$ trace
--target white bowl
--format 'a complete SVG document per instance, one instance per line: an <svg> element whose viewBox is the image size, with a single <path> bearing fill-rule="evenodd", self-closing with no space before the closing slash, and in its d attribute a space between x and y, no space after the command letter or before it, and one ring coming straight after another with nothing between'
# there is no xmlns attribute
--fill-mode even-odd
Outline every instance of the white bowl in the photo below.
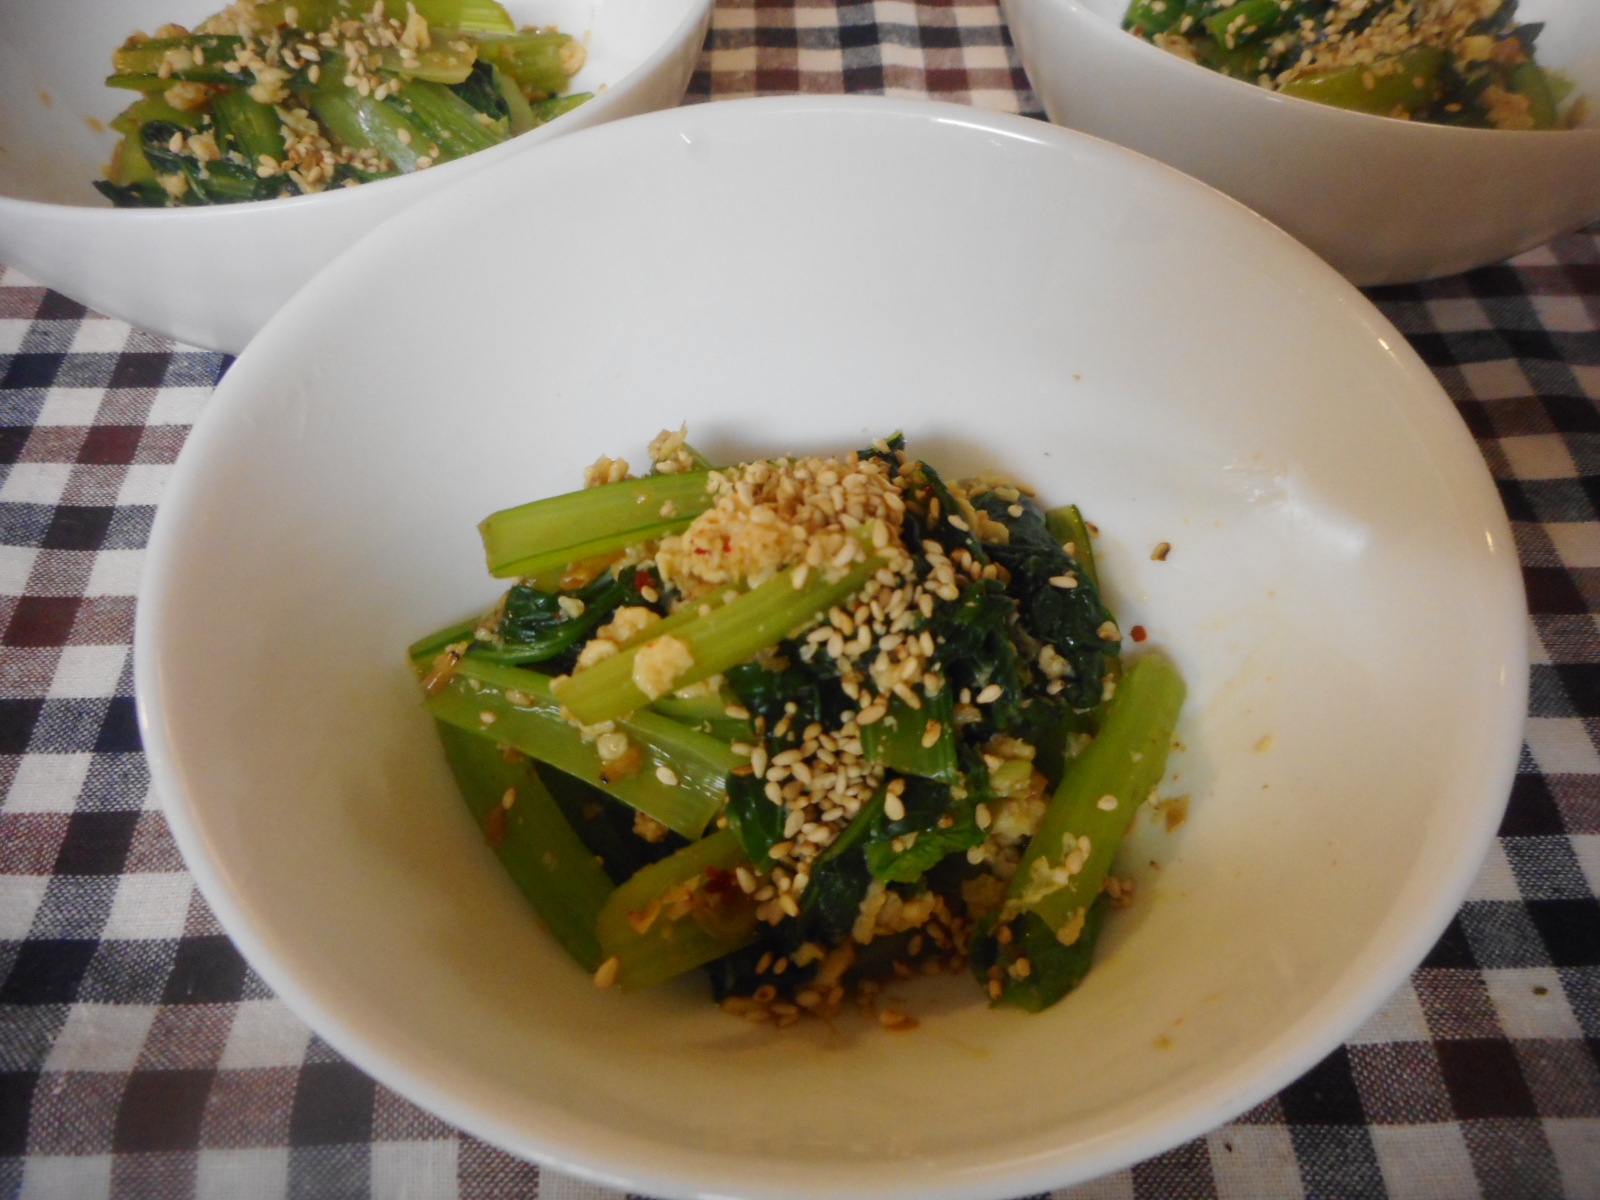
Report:
<svg viewBox="0 0 1600 1200"><path fill-rule="evenodd" d="M222 922L269 983L329 1041L391 1088L491 1142L582 1175L664 1197L990 1197L1034 1192L1151 1155L1238 1113L1315 1064L1391 992L1444 929L1493 834L1520 746L1526 665L1517 556L1486 468L1448 399L1396 331L1336 273L1252 213L1153 161L1043 123L926 102L788 97L676 109L564 139L402 215L343 257L275 318L224 378L176 467L151 540L135 638L140 717L156 782L179 843ZM542 930L487 850L458 798L402 657L406 642L492 601L474 522L497 507L571 488L600 452L638 455L647 437L682 420L713 459L856 445L900 427L914 450L956 475L998 466L1097 520L1113 603L1179 663L1192 688L1170 792L1192 796L1191 818L1174 833L1143 820L1125 863L1141 877L1141 900L1118 918L1084 987L1044 1015L989 1010L971 979L925 981L904 998L923 1026L905 1037L847 1020L774 1033L721 1014L700 978L638 995L599 993ZM450 306L370 303L410 291L451 298ZM554 296L526 286L533 276L562 281ZM410 256L448 237L454 254Z"/></svg>
<svg viewBox="0 0 1600 1200"><path fill-rule="evenodd" d="M1589 98L1588 118L1580 129L1551 132L1514 132L1441 127L1346 111L1275 93L1184 61L1120 29L1128 0L1001 0L1026 72L1051 120L1147 153L1228 193L1290 232L1359 285L1397 283L1450 274L1495 262L1600 216L1600 17L1593 0L1522 0L1519 20L1548 22L1537 46L1539 62L1567 72Z"/></svg>
<svg viewBox="0 0 1600 1200"><path fill-rule="evenodd" d="M133 97L104 85L112 52L135 29L151 30L166 22L193 23L226 5L218 0L0 0L0 261L101 312L193 345L236 354L285 300L348 245L398 211L451 183L562 134L679 103L687 87L709 23L712 0L508 0L506 7L519 23L553 24L585 40L590 54L572 89L599 92L592 100L548 124L486 151L408 176L316 195L209 208L116 210L93 188L117 138L104 127Z"/></svg>

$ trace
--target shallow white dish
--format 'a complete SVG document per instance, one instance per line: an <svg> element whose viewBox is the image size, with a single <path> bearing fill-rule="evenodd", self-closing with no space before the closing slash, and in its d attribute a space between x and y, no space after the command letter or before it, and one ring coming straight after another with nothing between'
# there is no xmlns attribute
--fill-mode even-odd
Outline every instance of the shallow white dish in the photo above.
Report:
<svg viewBox="0 0 1600 1200"><path fill-rule="evenodd" d="M152 30L167 22L191 24L227 5L220 0L0 0L0 261L101 312L193 345L236 354L280 305L336 255L389 216L463 177L568 132L679 103L688 84L709 22L712 0L506 0L506 8L520 24L554 24L586 41L589 57L572 90L598 92L592 100L536 130L480 153L417 174L316 195L236 205L172 210L115 210L93 187L117 139L104 126L133 99L133 94L104 86L112 52L134 29Z"/></svg>
<svg viewBox="0 0 1600 1200"><path fill-rule="evenodd" d="M1485 466L1445 395L1393 327L1324 264L1242 207L1150 160L1042 123L908 100L788 98L681 108L564 139L399 217L341 259L277 316L225 377L176 467L152 535L136 630L136 679L144 741L176 838L222 922L263 976L324 1037L387 1085L483 1138L566 1170L663 1197L999 1197L1037 1191L1120 1167L1228 1119L1313 1066L1388 995L1444 929L1493 834L1519 750L1527 668L1517 558ZM1174 833L1141 822L1126 865L1141 876L1141 900L1118 919L1085 986L1043 1016L988 1010L968 979L907 989L922 1029L904 1036L845 1022L775 1035L721 1014L698 978L643 995L600 994L544 933L499 869L456 795L402 659L406 642L491 601L474 523L494 508L571 488L599 453L638 453L655 430L683 422L712 458L854 445L900 427L920 455L956 474L1002 466L1053 502L1078 501L1104 531L1099 550L1119 615L1176 658L1192 688L1169 792L1191 795L1191 817ZM371 305L370 298L425 288L452 306ZM460 253L407 262L404 250L447 232ZM555 299L530 297L532 272L563 281Z"/></svg>
<svg viewBox="0 0 1600 1200"><path fill-rule="evenodd" d="M1187 62L1120 30L1129 0L1001 0L1028 77L1052 121L1117 142L1177 167L1246 203L1308 245L1358 285L1397 283L1450 274L1495 262L1600 216L1600 13L1592 0L1521 0L1519 21L1547 23L1536 45L1540 63L1566 72L1589 99L1588 117L1580 129L1555 132L1513 132L1450 128L1350 112L1275 93Z"/></svg>

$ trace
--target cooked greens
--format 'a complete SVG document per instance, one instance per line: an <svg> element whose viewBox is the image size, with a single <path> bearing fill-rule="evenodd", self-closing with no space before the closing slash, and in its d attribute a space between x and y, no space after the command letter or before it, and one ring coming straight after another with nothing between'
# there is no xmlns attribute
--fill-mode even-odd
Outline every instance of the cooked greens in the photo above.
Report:
<svg viewBox="0 0 1600 1200"><path fill-rule="evenodd" d="M1571 83L1534 61L1541 23L1516 23L1517 0L1131 0L1123 27L1174 53L1222 73L1297 97L1367 113L1443 124L1507 130L1554 130L1579 123L1584 112L1581 100L1571 103Z"/></svg>
<svg viewBox="0 0 1600 1200"><path fill-rule="evenodd" d="M582 44L555 29L518 29L496 0L352 0L240 0L191 29L163 25L153 37L137 32L114 53L109 85L141 94L111 125L121 136L100 192L120 207L166 207L230 203L313 193L423 169L488 148L549 121L588 98L587 94L561 96L585 59Z"/></svg>
<svg viewBox="0 0 1600 1200"><path fill-rule="evenodd" d="M1022 488L992 480L947 482L894 438L841 458L776 458L711 470L678 433L652 442L653 474L637 480L610 458L590 468L586 490L494 513L481 526L491 572L519 577L491 610L417 641L411 656L467 800L530 901L598 985L636 989L706 966L715 996L733 1013L776 1024L837 1012L849 994L868 1007L884 980L938 971L974 971L992 1001L1037 1010L1057 1001L1084 978L1106 910L1129 899L1130 884L1111 876L1112 856L1138 809L1161 782L1185 686L1167 659L1148 652L1123 668L1120 631L1101 594L1086 525L1075 509L1044 511ZM577 845L591 855L568 897L553 882ZM547 837L554 858L540 861L526 843ZM904 1028L912 1019L884 1009L884 1024Z"/></svg>

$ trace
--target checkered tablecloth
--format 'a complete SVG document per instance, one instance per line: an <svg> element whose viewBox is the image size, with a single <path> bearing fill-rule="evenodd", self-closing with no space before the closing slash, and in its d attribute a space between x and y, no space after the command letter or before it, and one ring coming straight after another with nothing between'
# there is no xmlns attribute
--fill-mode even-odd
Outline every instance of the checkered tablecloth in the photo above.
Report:
<svg viewBox="0 0 1600 1200"><path fill-rule="evenodd" d="M0 1082L0 1198L338 1197L599 1200L617 1195L513 1159L427 1115L341 1060L271 995L222 932L182 865L152 790L134 719L129 645L142 550L170 467L228 361L130 329L0 268ZM1401 991L1344 1046L1283 1093L1231 1124L1136 1167L1057 1195L1111 1199L1600 1197L1600 524L1600 227L1498 266L1422 286L1376 290L1371 295L1430 364L1480 443L1513 520L1528 585L1533 672L1526 748L1499 840L1449 931ZM924 94L1039 115L993 2L723 2L718 8L690 101L773 92L856 91Z"/></svg>

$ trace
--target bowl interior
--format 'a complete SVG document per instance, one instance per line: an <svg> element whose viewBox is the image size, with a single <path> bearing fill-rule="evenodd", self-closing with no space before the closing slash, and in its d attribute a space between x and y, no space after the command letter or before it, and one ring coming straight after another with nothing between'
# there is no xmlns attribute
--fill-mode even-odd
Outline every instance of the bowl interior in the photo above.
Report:
<svg viewBox="0 0 1600 1200"><path fill-rule="evenodd" d="M0 196L62 204L107 206L91 184L101 176L117 137L105 125L135 98L133 93L104 86L112 53L134 29L149 32L169 21L189 25L226 6L223 0L0 0ZM586 40L590 57L572 85L578 92L614 85L664 44L689 11L684 3L651 3L647 0L505 0L505 6L519 24L552 24Z"/></svg>
<svg viewBox="0 0 1600 1200"><path fill-rule="evenodd" d="M386 224L281 312L226 377L171 482L150 550L137 633L137 680L147 745L178 839L224 923L273 986L345 1053L423 1105L509 1148L658 1194L979 1196L1038 1190L1152 1154L1243 1109L1311 1064L1383 999L1443 928L1492 833L1518 749L1525 666L1516 557L1481 459L1434 380L1377 312L1314 257L1241 207L1145 158L1043 124L910 101L790 99L692 107L608 126L498 168ZM941 470L1006 469L1053 503L1076 500L1103 531L1100 552L1120 616L1177 659L1193 689L1167 793L1190 797L1190 818L1174 830L1147 814L1123 862L1141 886L1083 989L1043 1016L988 1010L970 980L931 980L903 990L922 1028L902 1037L850 1020L775 1035L718 1013L698 978L643 995L599 994L544 933L499 871L457 798L402 660L406 642L491 601L474 524L492 509L572 487L599 453L638 456L651 434L682 422L713 460L788 450L844 450L899 428ZM406 253L448 239L450 256Z"/></svg>
<svg viewBox="0 0 1600 1200"><path fill-rule="evenodd" d="M1541 65L1565 73L1575 85L1578 93L1591 97L1580 125L1592 128L1600 127L1600 17L1590 0L1520 0L1517 9L1518 21L1524 23L1541 22L1546 26L1537 43L1537 59ZM1077 7L1119 26L1129 6L1128 0L1060 0L1071 7Z"/></svg>

